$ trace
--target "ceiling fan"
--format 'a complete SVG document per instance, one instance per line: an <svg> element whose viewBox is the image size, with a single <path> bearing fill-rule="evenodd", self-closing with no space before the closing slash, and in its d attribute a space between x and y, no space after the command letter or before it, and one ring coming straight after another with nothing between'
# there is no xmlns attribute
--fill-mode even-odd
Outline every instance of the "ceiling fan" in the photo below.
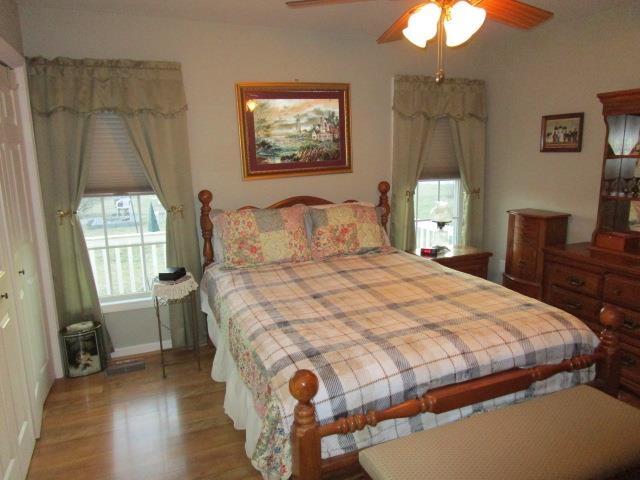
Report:
<svg viewBox="0 0 640 480"><path fill-rule="evenodd" d="M380 44L399 40L404 37L418 47L425 48L429 41L437 36L437 72L434 78L438 84L444 80L444 46L454 47L464 44L480 29L486 18L517 28L530 29L551 18L553 13L516 0L429 0L418 4L406 10L376 41ZM362 0L290 0L285 3L290 7L305 7L357 2Z"/></svg>

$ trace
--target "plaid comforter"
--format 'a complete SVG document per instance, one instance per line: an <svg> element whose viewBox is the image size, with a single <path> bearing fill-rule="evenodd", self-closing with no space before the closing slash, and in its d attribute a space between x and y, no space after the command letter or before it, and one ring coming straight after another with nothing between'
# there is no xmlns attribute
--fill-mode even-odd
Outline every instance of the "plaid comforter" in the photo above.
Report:
<svg viewBox="0 0 640 480"><path fill-rule="evenodd" d="M263 428L252 462L268 477L288 478L291 466L289 436L295 402L288 390L288 381L297 369L310 369L318 375L321 385L315 400L318 419L322 424L346 415L389 407L431 389L512 368L555 362L580 354L591 353L599 341L589 328L571 315L487 281L446 268L436 263L394 250L390 253L336 258L320 262L272 265L249 269L224 270L214 266L207 271L202 284L219 325L222 341L227 341L241 377L253 394L256 408L263 420ZM482 410L589 381L594 376L593 370L560 374L523 392L440 415L427 414L413 418L386 422L353 434L323 438L322 457L338 455L466 416Z"/></svg>

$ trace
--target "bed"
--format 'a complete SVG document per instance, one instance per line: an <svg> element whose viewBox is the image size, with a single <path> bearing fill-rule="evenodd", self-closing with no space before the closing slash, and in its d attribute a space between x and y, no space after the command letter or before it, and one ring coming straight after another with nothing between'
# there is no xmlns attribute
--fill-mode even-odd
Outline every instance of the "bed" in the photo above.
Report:
<svg viewBox="0 0 640 480"><path fill-rule="evenodd" d="M320 478L324 474L357 467L357 450L480 412L595 380L610 393L617 391L617 337L613 331L621 320L615 311L606 311L602 320L606 327L598 339L585 324L567 313L491 283L394 249L365 254L288 264L273 264L252 268L227 270L214 263L211 218L211 192L200 192L205 271L201 286L202 310L207 314L210 337L217 349L212 370L212 379L227 382L225 409L237 429L246 429L246 453L265 478ZM318 197L293 197L268 208L280 208L297 204L316 205L332 203ZM381 220L385 227L389 216L388 182L379 183Z"/></svg>

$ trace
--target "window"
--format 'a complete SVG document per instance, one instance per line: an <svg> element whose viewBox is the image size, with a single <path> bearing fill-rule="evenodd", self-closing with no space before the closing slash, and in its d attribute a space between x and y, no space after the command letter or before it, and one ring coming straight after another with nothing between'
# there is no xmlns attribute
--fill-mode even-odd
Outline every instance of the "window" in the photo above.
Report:
<svg viewBox="0 0 640 480"><path fill-rule="evenodd" d="M102 302L115 303L149 296L152 279L166 267L166 212L150 187L138 155L132 143L124 121L120 116L110 113L102 113L95 116L90 134L88 151L89 161L86 191L77 213L84 233L98 294Z"/></svg>
<svg viewBox="0 0 640 480"><path fill-rule="evenodd" d="M453 212L453 221L443 228L447 238L446 244L450 246L460 243L461 233L461 187L459 179L449 179L447 180L427 180L418 182L414 199L415 203L416 248L430 247L442 243L437 237L438 229L436 223L430 219L430 213L437 201L446 201Z"/></svg>
<svg viewBox="0 0 640 480"><path fill-rule="evenodd" d="M101 300L115 300L127 297L146 295L150 290L151 281L166 265L166 212L154 194L139 194L137 195L85 196L81 202L78 214L85 237L98 294Z"/></svg>
<svg viewBox="0 0 640 480"><path fill-rule="evenodd" d="M416 246L420 248L446 244L450 246L460 243L461 235L462 200L460 176L451 129L448 118L441 118L436 121L435 129L425 164L421 173L414 196L415 206ZM446 241L438 235L438 229L436 223L431 220L431 211L438 201L446 201L452 212L453 221L444 227L442 237L446 236Z"/></svg>

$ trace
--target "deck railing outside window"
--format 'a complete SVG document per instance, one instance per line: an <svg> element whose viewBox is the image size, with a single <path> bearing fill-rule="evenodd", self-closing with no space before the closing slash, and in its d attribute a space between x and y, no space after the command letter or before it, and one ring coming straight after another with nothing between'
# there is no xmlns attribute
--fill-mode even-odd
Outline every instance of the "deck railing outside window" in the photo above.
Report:
<svg viewBox="0 0 640 480"><path fill-rule="evenodd" d="M439 240L437 233L438 229L436 223L430 220L430 213L437 201L447 201L453 213L453 221L447 225L443 229L447 237L446 245L450 247L460 243L460 233L461 221L460 217L461 207L461 188L459 179L452 179L448 180L435 180L419 181L414 196L415 206L416 248L425 248L434 246L443 242Z"/></svg>
<svg viewBox="0 0 640 480"><path fill-rule="evenodd" d="M85 237L95 281L100 299L112 300L121 297L145 296L150 291L151 281L166 265L166 212L154 194L141 194L135 195L88 196L82 200L78 213Z"/></svg>

